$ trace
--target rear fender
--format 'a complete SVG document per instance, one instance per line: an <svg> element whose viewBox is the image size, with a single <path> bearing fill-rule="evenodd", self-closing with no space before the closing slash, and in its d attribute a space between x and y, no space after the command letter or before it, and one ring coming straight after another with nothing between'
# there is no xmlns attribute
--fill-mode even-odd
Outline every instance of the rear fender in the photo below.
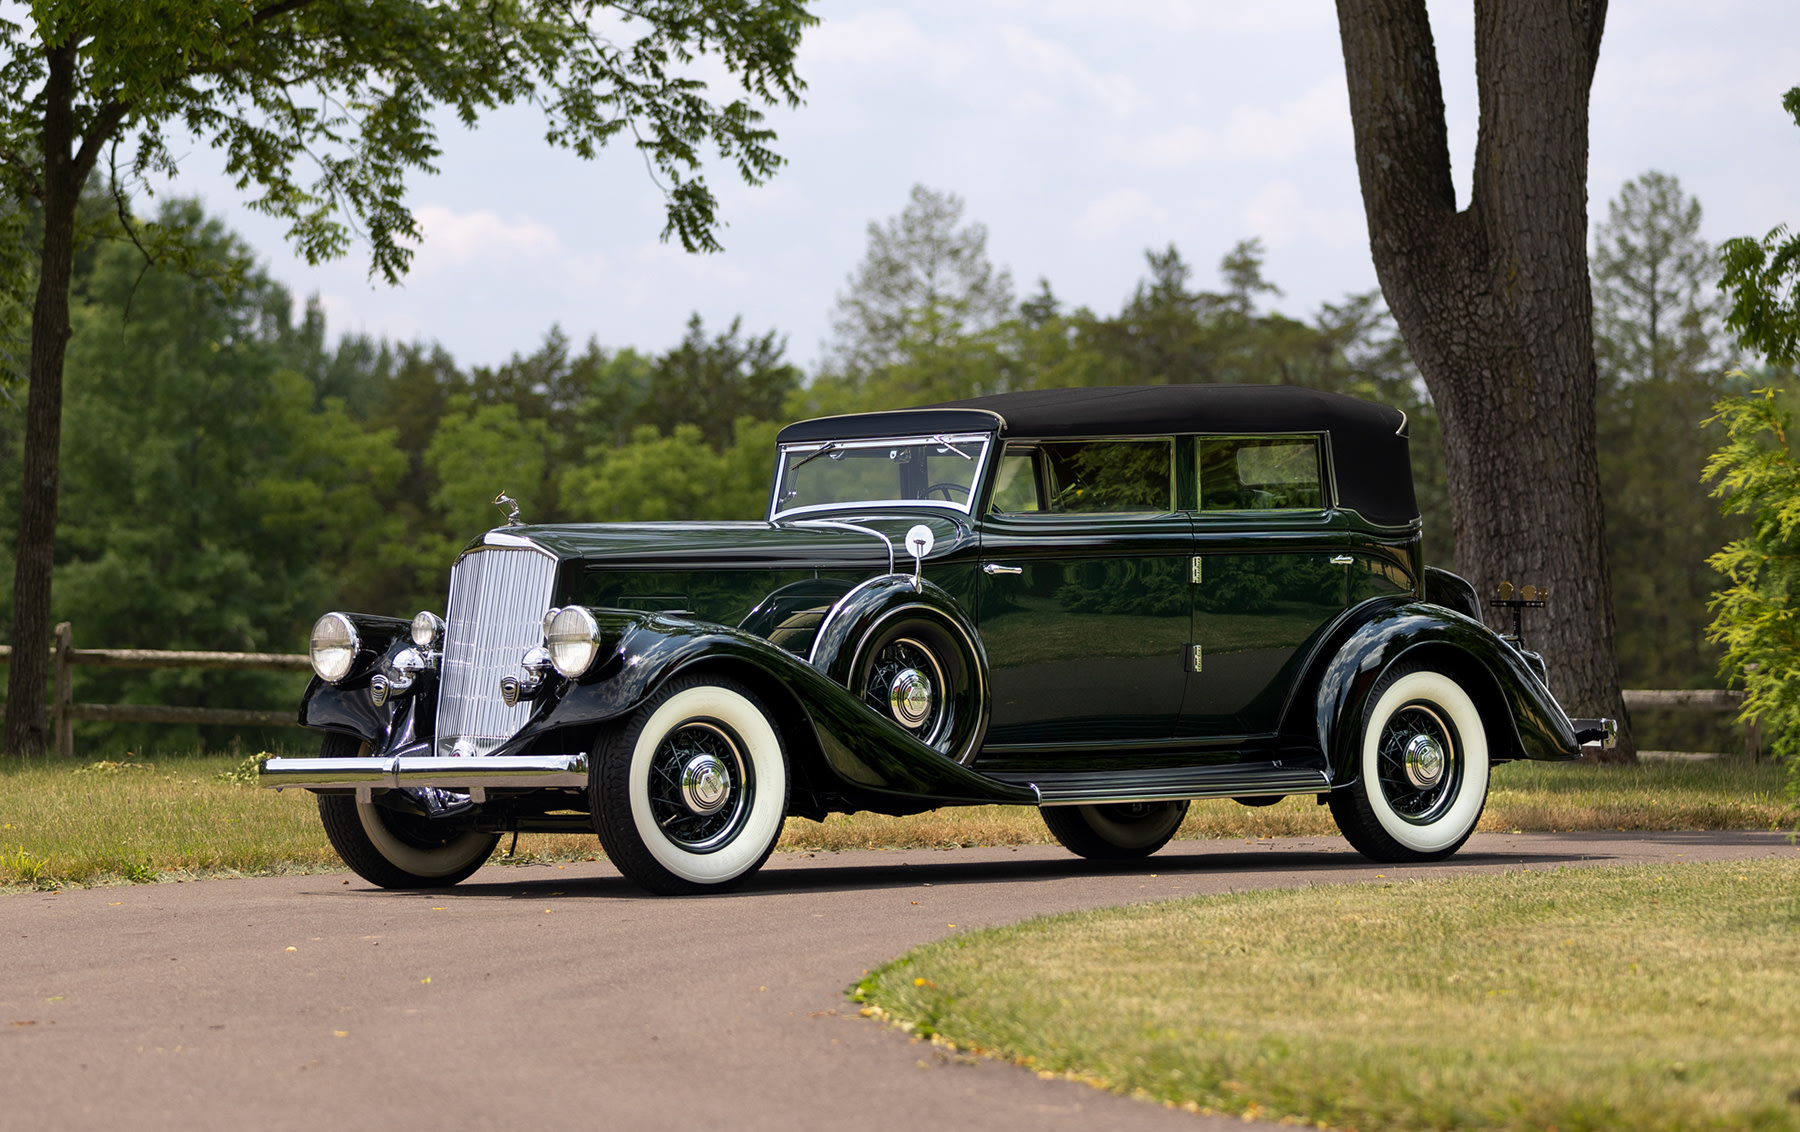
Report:
<svg viewBox="0 0 1800 1132"><path fill-rule="evenodd" d="M1483 624L1446 607L1420 602L1375 608L1345 636L1319 670L1312 729L1333 770L1334 782L1347 783L1355 777L1363 721L1375 683L1390 666L1403 662L1428 664L1458 678L1475 701L1488 733L1493 761L1579 759L1581 751L1570 721L1547 688L1522 657Z"/></svg>

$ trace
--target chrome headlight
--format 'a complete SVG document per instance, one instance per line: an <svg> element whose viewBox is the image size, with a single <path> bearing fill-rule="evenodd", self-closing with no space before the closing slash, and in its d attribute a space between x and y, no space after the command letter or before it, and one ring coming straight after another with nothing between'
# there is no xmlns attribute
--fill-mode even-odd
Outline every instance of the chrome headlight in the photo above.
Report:
<svg viewBox="0 0 1800 1132"><path fill-rule="evenodd" d="M431 611L419 611L411 622L410 635L415 645L422 649L430 650L435 648L442 639L445 628L445 622Z"/></svg>
<svg viewBox="0 0 1800 1132"><path fill-rule="evenodd" d="M332 611L321 617L314 625L310 639L309 655L314 670L321 679L334 684L346 677L353 665L360 643L355 627L346 615Z"/></svg>
<svg viewBox="0 0 1800 1132"><path fill-rule="evenodd" d="M556 671L568 679L584 674L592 664L599 650L600 632L597 622L584 607L572 606L548 611L544 622L544 639Z"/></svg>

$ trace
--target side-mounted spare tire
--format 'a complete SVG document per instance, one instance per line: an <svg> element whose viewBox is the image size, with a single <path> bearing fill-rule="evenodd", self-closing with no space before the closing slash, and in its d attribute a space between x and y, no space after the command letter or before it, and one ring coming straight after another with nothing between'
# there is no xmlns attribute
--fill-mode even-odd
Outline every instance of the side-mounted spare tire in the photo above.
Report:
<svg viewBox="0 0 1800 1132"><path fill-rule="evenodd" d="M831 612L816 639L810 661L857 696L871 709L929 747L964 765L973 761L985 736L989 715L987 660L978 636L949 594L929 581L916 587L911 577L889 575L852 590Z"/></svg>

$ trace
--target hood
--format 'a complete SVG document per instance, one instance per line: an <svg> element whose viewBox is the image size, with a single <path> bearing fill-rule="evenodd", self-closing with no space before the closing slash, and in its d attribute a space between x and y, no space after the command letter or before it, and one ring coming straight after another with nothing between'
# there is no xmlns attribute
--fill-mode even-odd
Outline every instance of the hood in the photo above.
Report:
<svg viewBox="0 0 1800 1132"><path fill-rule="evenodd" d="M480 546L534 546L562 560L577 559L594 561L618 568L703 569L790 566L887 570L891 540L895 570L907 570L912 559L905 546L906 532L920 523L931 529L936 543L928 558L938 558L963 544L970 536L968 525L948 515L923 511L905 515L844 515L778 522L685 522L539 525L497 528L469 545L470 550Z"/></svg>

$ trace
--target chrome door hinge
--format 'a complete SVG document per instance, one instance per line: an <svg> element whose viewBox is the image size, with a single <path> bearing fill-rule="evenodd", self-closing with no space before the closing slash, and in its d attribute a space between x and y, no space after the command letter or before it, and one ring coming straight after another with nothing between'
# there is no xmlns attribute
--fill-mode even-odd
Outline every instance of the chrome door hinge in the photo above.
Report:
<svg viewBox="0 0 1800 1132"><path fill-rule="evenodd" d="M1203 649L1202 645L1198 644L1194 644L1190 646L1190 653L1189 662L1193 672L1198 673L1202 671Z"/></svg>
<svg viewBox="0 0 1800 1132"><path fill-rule="evenodd" d="M1191 572L1190 576L1192 584L1201 584L1203 579L1203 557L1196 556L1191 559Z"/></svg>

